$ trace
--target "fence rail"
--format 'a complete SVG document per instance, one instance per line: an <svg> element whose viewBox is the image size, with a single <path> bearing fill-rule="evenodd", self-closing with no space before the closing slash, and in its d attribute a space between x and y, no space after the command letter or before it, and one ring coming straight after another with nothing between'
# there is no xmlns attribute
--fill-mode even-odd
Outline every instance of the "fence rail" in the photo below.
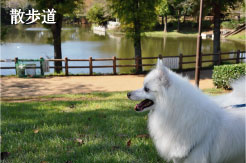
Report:
<svg viewBox="0 0 246 163"><path fill-rule="evenodd" d="M68 76L69 74L69 69L74 68L85 68L89 69L89 75L93 75L93 69L96 68L112 68L112 70L113 74L117 74L117 70L115 70L119 67L134 67L137 69L141 66L145 67L146 66L153 66L156 64L138 64L138 60L143 59L141 60L146 60L162 58L174 58L178 59L178 70L182 71L183 70L183 65L188 64L192 64L196 63L195 60L196 55L183 55L182 53L178 56L165 56L159 55L158 57L154 57L124 58L117 58L115 55L111 58L95 58L89 57L89 59L69 59L66 57L63 59L47 59L47 61L55 61L53 62L60 61L65 62L65 66L61 66L58 68L64 68L65 70L65 75ZM202 54L201 63L206 63L210 62L219 65L224 61L235 61L235 63L240 63L241 59L246 59L245 56L240 56L240 54L245 54L245 51L242 51L238 50L235 52L220 52L216 54ZM69 66L68 62L72 62L74 61L89 62L89 66ZM112 61L112 65L103 65L99 66L93 65L93 62L97 62L98 61ZM123 60L134 60L136 64L127 64L123 65L117 64L117 61L121 61ZM214 56L216 55L218 59L219 60L213 61L215 60L203 60L203 57L208 56ZM222 58L223 55L227 55L230 54L236 54L236 57L232 58ZM15 64L18 60L18 58L14 58L16 59L6 60L0 60L0 62L15 62ZM16 67L0 67L0 69L16 69ZM194 61L184 61L185 58L192 58L190 57L194 57ZM55 68L54 66L50 66L49 68ZM28 68L33 69L33 67L25 67ZM39 67L34 67L37 68L41 68Z"/></svg>

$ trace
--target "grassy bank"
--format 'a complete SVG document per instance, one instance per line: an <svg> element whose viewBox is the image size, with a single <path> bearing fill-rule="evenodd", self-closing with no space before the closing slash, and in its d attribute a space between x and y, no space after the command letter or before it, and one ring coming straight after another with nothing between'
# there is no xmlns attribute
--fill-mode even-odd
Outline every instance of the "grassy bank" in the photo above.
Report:
<svg viewBox="0 0 246 163"><path fill-rule="evenodd" d="M196 37L197 35L197 33L193 32L188 32L190 31L185 32L181 32L173 31L165 33L162 31L150 31L152 32L147 32L143 33L144 36L151 37L159 37L161 38L165 36L176 37Z"/></svg>
<svg viewBox="0 0 246 163"><path fill-rule="evenodd" d="M177 30L172 30L168 32L164 33L163 31L154 31L144 32L140 35L147 37L153 37L162 38L166 36L169 37L197 37L197 31L193 30L184 30L180 32L177 32ZM246 39L246 32L245 30L239 33L222 39L234 40L241 41L245 41ZM109 33L113 35L115 35L124 36L125 34L126 33L122 32L110 30L111 31L106 31Z"/></svg>
<svg viewBox="0 0 246 163"><path fill-rule="evenodd" d="M225 39L235 40L240 41L244 41L245 43L246 39L246 30L242 31L240 33L230 36L229 36Z"/></svg>
<svg viewBox="0 0 246 163"><path fill-rule="evenodd" d="M28 162L41 162L45 163L58 162L64 163L67 162L79 162L83 163L102 162L107 162L111 163L118 162L134 162L165 163L159 156L151 140L148 135L147 126L147 113L136 113L133 109L136 103L126 98L126 92L120 92L118 93L99 93L72 95L61 95L42 97L34 97L28 99L22 98L17 99L13 102L2 102L1 107L1 151L6 153L5 159L1 162L13 162L17 163ZM214 94L223 93L223 90L209 89L204 92Z"/></svg>

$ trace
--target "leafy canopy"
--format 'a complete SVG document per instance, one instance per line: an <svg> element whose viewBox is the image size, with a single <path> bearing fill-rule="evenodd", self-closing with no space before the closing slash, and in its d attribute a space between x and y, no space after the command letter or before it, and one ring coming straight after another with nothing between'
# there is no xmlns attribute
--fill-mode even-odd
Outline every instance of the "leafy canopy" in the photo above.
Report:
<svg viewBox="0 0 246 163"><path fill-rule="evenodd" d="M106 14L105 7L102 7L104 6L98 4L94 4L94 6L92 6L89 10L87 14L87 16L86 16L89 21L89 22L94 23L98 25L102 25L103 24L108 20L108 16Z"/></svg>
<svg viewBox="0 0 246 163"><path fill-rule="evenodd" d="M161 0L158 5L156 9L157 9L157 12L159 16L166 16L170 14L170 5L168 4L168 0Z"/></svg>
<svg viewBox="0 0 246 163"><path fill-rule="evenodd" d="M55 9L57 14L65 15L66 14L73 14L74 10L83 4L83 0L32 0L36 2L36 6L39 10L48 9L54 8Z"/></svg>
<svg viewBox="0 0 246 163"><path fill-rule="evenodd" d="M134 38L134 37L147 29L152 28L155 23L157 19L156 10L155 10L158 0L112 0L108 0L110 6L112 10L114 15L119 19L122 25L122 27L125 31L127 35Z"/></svg>

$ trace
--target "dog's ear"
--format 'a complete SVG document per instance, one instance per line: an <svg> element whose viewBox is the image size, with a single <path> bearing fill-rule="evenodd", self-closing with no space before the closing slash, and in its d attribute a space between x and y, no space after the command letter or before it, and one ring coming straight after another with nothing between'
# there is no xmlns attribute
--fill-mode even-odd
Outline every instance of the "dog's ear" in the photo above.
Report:
<svg viewBox="0 0 246 163"><path fill-rule="evenodd" d="M158 73L158 77L160 81L163 85L168 87L169 85L169 72L168 70L163 63L163 60L162 59L158 59L157 65L156 68Z"/></svg>

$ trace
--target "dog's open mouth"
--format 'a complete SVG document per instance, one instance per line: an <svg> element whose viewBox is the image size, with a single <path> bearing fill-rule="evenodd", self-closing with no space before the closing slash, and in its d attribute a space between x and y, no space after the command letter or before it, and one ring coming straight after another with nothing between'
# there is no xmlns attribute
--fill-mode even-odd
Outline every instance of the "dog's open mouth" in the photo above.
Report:
<svg viewBox="0 0 246 163"><path fill-rule="evenodd" d="M142 111L146 108L152 106L154 103L152 100L146 99L145 100L135 106L135 111Z"/></svg>

